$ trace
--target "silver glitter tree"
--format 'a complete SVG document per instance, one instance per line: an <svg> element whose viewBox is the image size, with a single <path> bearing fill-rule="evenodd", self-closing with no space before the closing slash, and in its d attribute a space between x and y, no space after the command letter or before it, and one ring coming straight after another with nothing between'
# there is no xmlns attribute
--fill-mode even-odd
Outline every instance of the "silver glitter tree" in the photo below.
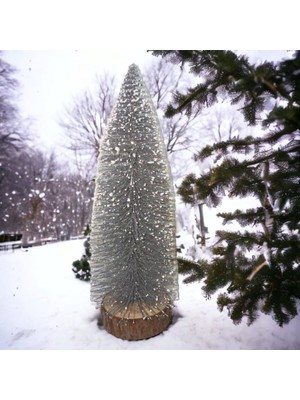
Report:
<svg viewBox="0 0 300 400"><path fill-rule="evenodd" d="M144 304L151 307L156 307L165 304L172 305L174 300L178 298L178 279L175 236L175 197L167 155L157 115L147 88L143 82L139 68L134 64L130 66L108 124L101 146L98 162L91 232L91 299L99 308L104 296L109 296L113 308L118 312L125 310L134 303L142 309Z"/></svg>

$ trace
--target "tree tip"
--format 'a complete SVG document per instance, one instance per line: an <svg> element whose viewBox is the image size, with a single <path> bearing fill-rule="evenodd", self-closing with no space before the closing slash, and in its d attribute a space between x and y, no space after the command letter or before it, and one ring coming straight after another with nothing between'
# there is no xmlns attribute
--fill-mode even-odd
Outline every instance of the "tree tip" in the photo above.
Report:
<svg viewBox="0 0 300 400"><path fill-rule="evenodd" d="M140 70L137 64L133 63L129 66L128 71L128 75L129 73L133 73L137 74L135 73L141 74Z"/></svg>
<svg viewBox="0 0 300 400"><path fill-rule="evenodd" d="M139 69L138 65L134 63L132 63L129 67L129 69Z"/></svg>

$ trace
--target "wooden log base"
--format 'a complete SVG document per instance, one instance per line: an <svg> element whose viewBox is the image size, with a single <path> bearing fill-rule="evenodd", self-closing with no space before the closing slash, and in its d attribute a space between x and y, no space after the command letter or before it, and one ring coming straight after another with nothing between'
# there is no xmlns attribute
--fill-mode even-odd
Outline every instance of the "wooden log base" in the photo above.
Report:
<svg viewBox="0 0 300 400"><path fill-rule="evenodd" d="M119 338L130 341L146 339L158 335L168 327L172 320L172 307L167 303L154 308L147 305L134 303L122 311L114 311L114 307L108 297L104 297L101 307L101 316L103 325L107 332Z"/></svg>

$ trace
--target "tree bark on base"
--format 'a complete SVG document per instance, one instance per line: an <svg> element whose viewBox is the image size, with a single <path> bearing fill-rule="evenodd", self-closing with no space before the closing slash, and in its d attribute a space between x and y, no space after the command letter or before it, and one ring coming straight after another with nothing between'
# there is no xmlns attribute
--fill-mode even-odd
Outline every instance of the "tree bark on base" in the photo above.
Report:
<svg viewBox="0 0 300 400"><path fill-rule="evenodd" d="M146 339L158 335L168 327L172 320L172 307L167 303L158 307L151 307L145 304L134 303L122 311L114 312L114 307L106 296L103 300L101 307L101 316L103 325L107 332L119 338L130 341Z"/></svg>

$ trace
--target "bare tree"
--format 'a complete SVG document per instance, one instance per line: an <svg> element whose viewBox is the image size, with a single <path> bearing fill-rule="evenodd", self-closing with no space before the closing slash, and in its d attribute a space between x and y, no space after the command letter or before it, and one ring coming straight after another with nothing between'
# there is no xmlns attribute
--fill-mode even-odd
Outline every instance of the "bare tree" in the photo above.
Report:
<svg viewBox="0 0 300 400"><path fill-rule="evenodd" d="M169 155L177 151L189 149L193 141L191 134L198 122L198 115L196 114L189 116L183 114L179 114L168 119L163 116L171 99L173 94L180 88L183 86L188 85L188 76L185 70L176 68L171 64L160 58L154 60L152 64L145 70L144 77L145 82L153 98L154 104L156 106L165 140L166 145Z"/></svg>
<svg viewBox="0 0 300 400"><path fill-rule="evenodd" d="M203 147L207 143L215 143L231 139L234 137L244 136L249 130L247 125L243 119L242 113L238 110L238 106L234 106L228 103L225 98L214 105L208 110L203 112L200 124L199 125L199 131L205 142L199 143Z"/></svg>
<svg viewBox="0 0 300 400"><path fill-rule="evenodd" d="M58 162L56 156L52 153L48 154L36 149L24 146L20 151L16 152L15 156L8 161L8 171L3 182L0 198L0 231L22 233L22 243L26 246L29 241L38 241L43 238L51 237L59 240L69 238L73 235L78 235L82 233L86 225L90 220L94 182L90 177L90 172L85 167L71 172L65 165Z"/></svg>
<svg viewBox="0 0 300 400"><path fill-rule="evenodd" d="M29 237L37 235L42 229L42 224L47 214L45 211L45 206L48 199L48 190L51 180L54 175L56 166L56 162L53 155L48 156L37 150L25 146L6 162L7 172L3 180L2 187L2 195L0 199L0 230L8 231L22 232L23 236L23 243L26 244Z"/></svg>
<svg viewBox="0 0 300 400"><path fill-rule="evenodd" d="M79 234L90 219L93 188L91 168L85 161L84 165L77 163L76 169L71 172L59 163L53 153L49 154L28 145L27 122L21 119L15 100L19 83L14 77L15 69L0 57L0 231L22 233L22 241L25 246L29 240L38 240L47 236L61 238ZM74 127L79 127L72 143L78 152L78 161L82 158L81 149L89 144L92 151L97 144L97 138L101 137L104 128L103 126L110 112L113 102L111 95L112 82L108 78L99 84L96 102L89 93L82 97L81 105L75 111L69 125L70 133ZM84 146L80 143L80 139L86 141ZM97 119L100 109L102 118ZM90 132L90 136L86 136L86 130Z"/></svg>
<svg viewBox="0 0 300 400"><path fill-rule="evenodd" d="M115 101L116 91L115 78L107 74L96 78L96 91L94 95L89 91L85 91L74 99L73 103L66 108L59 122L68 138L69 143L68 147L74 152L77 158L86 155L92 156L94 164L99 152L100 142L110 114ZM187 75L184 70L177 71L172 64L168 63L164 60L155 58L153 62L144 72L144 80L153 98L154 104L157 109L167 148L169 154L173 153L177 151L186 149L192 144L191 132L198 121L198 115L189 116L180 115L167 119L163 116L173 93L186 83Z"/></svg>
<svg viewBox="0 0 300 400"><path fill-rule="evenodd" d="M0 58L0 162L3 167L3 161L11 156L13 152L19 149L21 144L26 138L24 126L21 122L18 109L15 103L16 91L18 87L18 81L13 76L16 71L12 66Z"/></svg>
<svg viewBox="0 0 300 400"><path fill-rule="evenodd" d="M116 87L115 82L115 78L107 74L96 77L96 92L94 93L87 90L75 97L71 105L67 106L59 120L59 124L63 129L68 138L69 144L66 146L77 154L84 155L89 155L95 159L97 158L101 139L115 100Z"/></svg>
<svg viewBox="0 0 300 400"><path fill-rule="evenodd" d="M181 83L184 72L183 70L179 70L173 67L173 65L167 62L163 58L158 58L153 61L151 65L146 68L144 72L144 80L146 85L150 91L153 98L154 104L157 109L162 109L166 108L167 103L171 100L172 95Z"/></svg>

